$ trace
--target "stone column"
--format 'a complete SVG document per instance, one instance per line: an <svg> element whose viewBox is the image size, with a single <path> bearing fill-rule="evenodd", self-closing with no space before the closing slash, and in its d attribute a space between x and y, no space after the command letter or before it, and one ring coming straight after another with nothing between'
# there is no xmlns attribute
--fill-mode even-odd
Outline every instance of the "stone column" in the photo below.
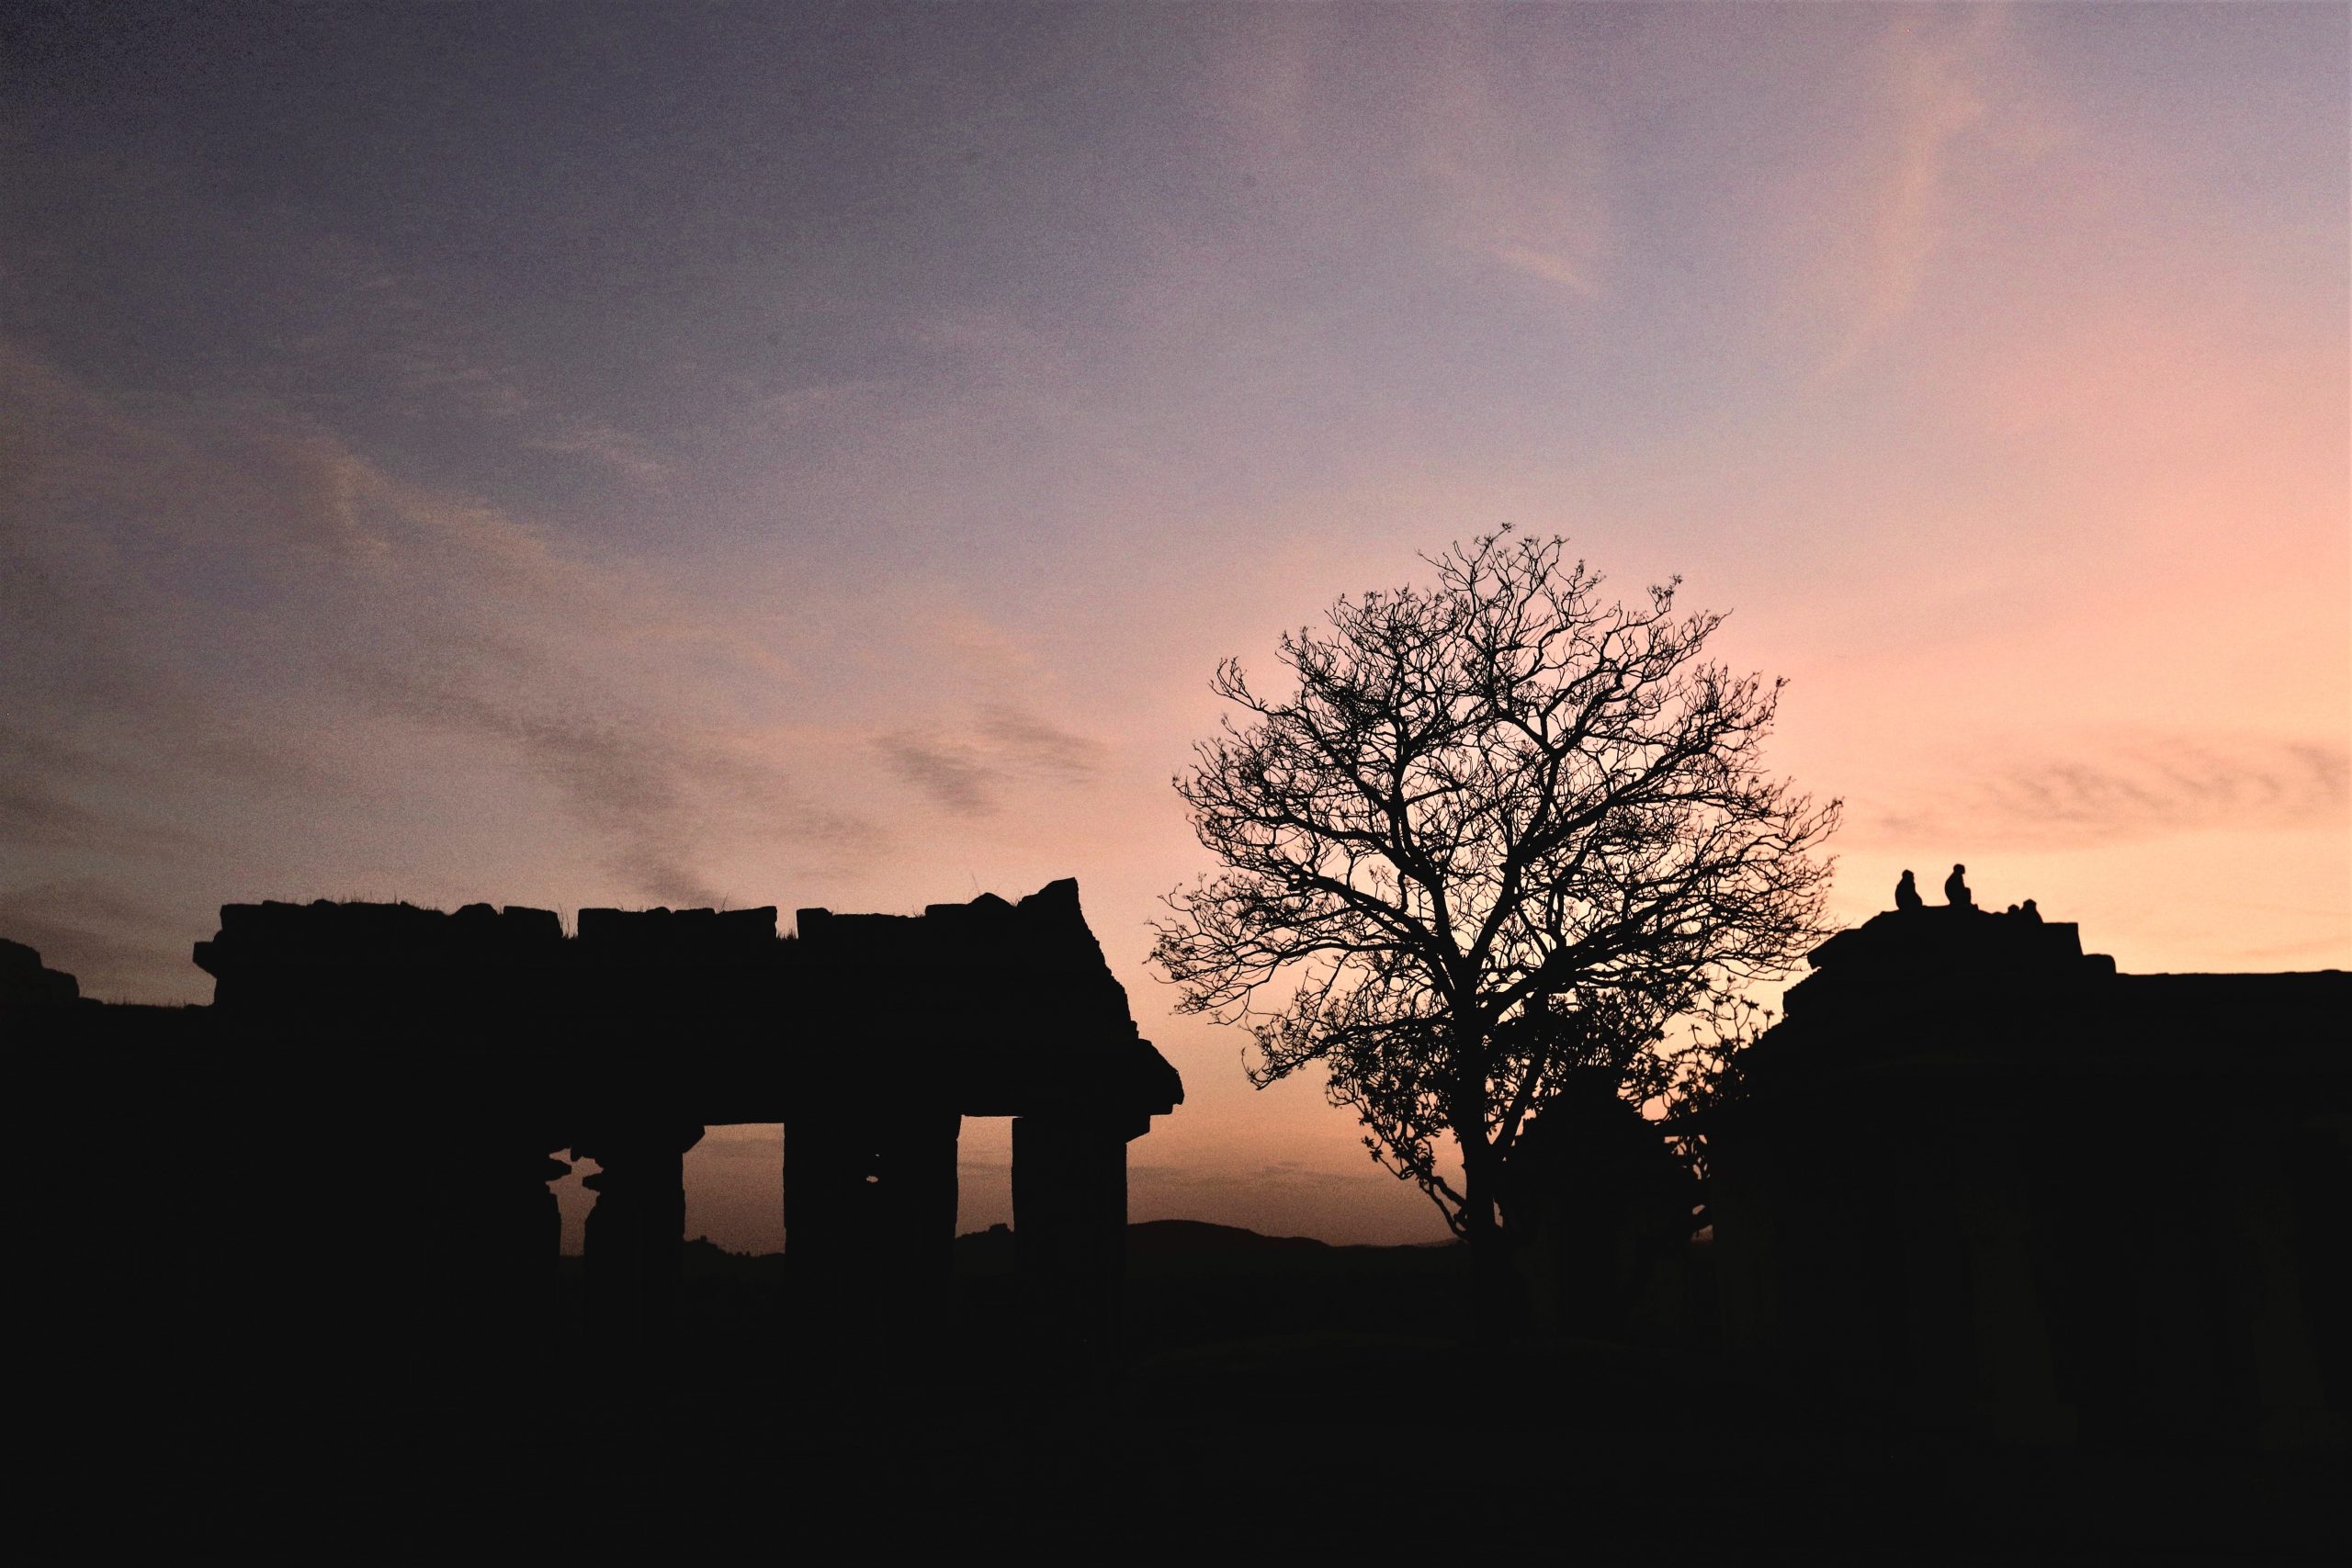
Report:
<svg viewBox="0 0 2352 1568"><path fill-rule="evenodd" d="M2292 1166L2322 1167L2332 1134L2320 1125L2289 1130L2283 1135L2257 1123L2241 1128L2222 1170L2230 1222L2227 1238L2233 1265L2226 1280L2229 1337L2244 1347L2235 1371L2242 1386L2236 1392L2247 1409L2243 1436L2249 1445L2266 1450L2291 1450L2345 1441L2347 1424L2342 1411L2328 1408L2325 1373L2313 1330L2342 1335L2345 1325L2326 1314L2326 1304L2310 1295L2298 1246L2313 1247L2298 1220L2319 1219L2317 1246L2340 1250L2341 1241L2323 1239L2340 1224L2341 1212L2334 1203L2312 1214L2298 1215Z"/></svg>
<svg viewBox="0 0 2352 1568"><path fill-rule="evenodd" d="M1102 1115L1024 1116L1013 1122L1013 1191L1016 1258L1033 1322L1049 1356L1066 1352L1081 1364L1107 1356L1115 1343L1125 1261L1127 1128Z"/></svg>
<svg viewBox="0 0 2352 1568"><path fill-rule="evenodd" d="M549 1183L571 1168L548 1155L548 1144L560 1134L487 1118L418 1127L395 1183L363 1176L356 1205L364 1228L353 1255L366 1265L333 1279L326 1301L305 1315L331 1316L336 1332L353 1337L355 1364L381 1383L362 1395L396 1408L466 1409L470 1419L497 1422L534 1399L560 1336L557 1317L560 1219ZM333 1254L316 1247L303 1255L314 1270Z"/></svg>
<svg viewBox="0 0 2352 1568"><path fill-rule="evenodd" d="M860 1108L835 1111L806 1110L786 1126L786 1237L796 1301L805 1329L821 1344L855 1347L860 1357L888 1356L938 1335L948 1308L957 1198L956 1153L961 1118L956 1112L934 1108L879 1114Z"/></svg>
<svg viewBox="0 0 2352 1568"><path fill-rule="evenodd" d="M650 1341L673 1320L680 1280L684 1224L683 1155L703 1136L701 1125L678 1122L650 1122L601 1131L572 1153L596 1160L603 1168L582 1183L598 1195L583 1228L589 1319L592 1334Z"/></svg>
<svg viewBox="0 0 2352 1568"><path fill-rule="evenodd" d="M1967 1395L1979 1430L1999 1440L2035 1445L2073 1445L2080 1437L2076 1413L2061 1391L2053 1343L2055 1325L2034 1262L2032 1199L2014 1139L1986 1135L1968 1145L1957 1215L1966 1264L1973 1376Z"/></svg>
<svg viewBox="0 0 2352 1568"><path fill-rule="evenodd" d="M804 1106L786 1122L784 1201L786 1253L796 1291L803 1296L829 1293L840 1280L857 1274L865 1201L863 1187L871 1171L871 1154L842 1111Z"/></svg>

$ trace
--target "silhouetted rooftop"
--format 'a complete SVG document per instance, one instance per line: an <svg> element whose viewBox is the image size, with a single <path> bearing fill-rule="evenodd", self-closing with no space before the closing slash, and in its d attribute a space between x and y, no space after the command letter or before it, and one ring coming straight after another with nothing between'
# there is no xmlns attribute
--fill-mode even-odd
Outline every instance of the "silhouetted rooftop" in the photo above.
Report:
<svg viewBox="0 0 2352 1568"><path fill-rule="evenodd" d="M2138 1064L2177 1067L2218 1060L2254 1042L2274 1054L2329 1048L2352 1004L2352 976L2338 971L2268 974L2140 975L2119 973L2111 956L2083 952L2076 924L1964 907L1930 906L1883 913L1829 938L1808 954L1813 973L1786 991L1784 1019L1748 1056L1750 1072L1852 1057L1990 1061L2023 1055L2047 1060L2053 1050L2087 1061L2123 1054Z"/></svg>
<svg viewBox="0 0 2352 1568"><path fill-rule="evenodd" d="M1178 1075L1138 1033L1121 987L1084 920L1075 881L1062 879L1013 904L992 895L907 916L798 910L797 938L778 938L775 907L734 910L582 908L570 938L551 910L473 903L451 913L404 904L270 902L223 907L219 934L195 945L194 961L217 978L212 1021L227 1036L341 1049L388 1047L413 1060L459 1051L481 1071L559 1055L641 1065L673 1080L725 1077L770 1108L789 1085L938 1093L969 1114L1023 1114L1078 1094L1156 1114L1182 1100Z"/></svg>

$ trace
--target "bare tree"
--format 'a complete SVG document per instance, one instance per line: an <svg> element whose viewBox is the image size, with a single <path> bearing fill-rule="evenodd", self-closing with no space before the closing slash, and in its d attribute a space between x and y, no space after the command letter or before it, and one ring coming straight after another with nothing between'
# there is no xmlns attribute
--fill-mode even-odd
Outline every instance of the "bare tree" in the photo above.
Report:
<svg viewBox="0 0 2352 1568"><path fill-rule="evenodd" d="M1429 559L1437 585L1340 599L1327 628L1283 635L1279 652L1297 688L1279 699L1253 691L1235 660L1222 661L1212 688L1238 707L1175 784L1222 873L1170 895L1151 957L1182 991L1180 1010L1248 1025L1257 1043L1250 1078L1261 1088L1317 1061L1328 1068L1329 1099L1360 1115L1374 1158L1425 1189L1474 1253L1481 1327L1496 1328L1508 1277L1498 1213L1510 1153L1523 1127L1571 1082L1596 1071L1637 1086L1657 1076L1668 1022L1698 1003L1781 971L1818 938L1829 860L1816 854L1839 816L1763 772L1759 753L1784 683L1733 675L1701 655L1721 615L1677 613L1670 582L1634 607L1600 602L1600 581L1557 539L1511 538L1508 528ZM1448 1134L1459 1157L1458 1179L1442 1158Z"/></svg>

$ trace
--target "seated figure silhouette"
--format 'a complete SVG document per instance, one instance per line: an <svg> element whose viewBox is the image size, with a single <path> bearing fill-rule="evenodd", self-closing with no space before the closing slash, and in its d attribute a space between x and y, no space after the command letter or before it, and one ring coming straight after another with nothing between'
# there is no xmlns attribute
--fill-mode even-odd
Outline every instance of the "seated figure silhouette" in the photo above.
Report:
<svg viewBox="0 0 2352 1568"><path fill-rule="evenodd" d="M1973 897L1964 881L1965 865L1956 863L1951 874L1945 881L1944 888L1949 905L1956 908L1973 908Z"/></svg>
<svg viewBox="0 0 2352 1568"><path fill-rule="evenodd" d="M1910 869L1905 869L1895 888L1895 906L1898 910L1906 912L1919 909L1924 907L1924 901L1917 887L1914 874Z"/></svg>
<svg viewBox="0 0 2352 1568"><path fill-rule="evenodd" d="M2025 899L2018 911L2024 919L2033 923L2041 923L2041 919L2036 902L2032 897Z"/></svg>

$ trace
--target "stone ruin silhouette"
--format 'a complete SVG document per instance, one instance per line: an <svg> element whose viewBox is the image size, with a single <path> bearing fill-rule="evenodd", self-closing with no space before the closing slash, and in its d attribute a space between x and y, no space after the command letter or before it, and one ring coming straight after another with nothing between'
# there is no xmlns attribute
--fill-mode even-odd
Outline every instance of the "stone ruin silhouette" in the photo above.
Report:
<svg viewBox="0 0 2352 1568"><path fill-rule="evenodd" d="M194 960L217 981L210 1007L155 1008L75 1001L73 982L14 942L0 956L0 998L40 1070L77 1079L64 1096L105 1100L137 1163L57 1152L72 1213L154 1215L141 1235L187 1325L153 1364L164 1380L245 1354L298 1378L327 1359L347 1373L377 1347L425 1346L430 1359L492 1362L545 1328L560 1235L551 1181L571 1171L560 1153L598 1162L584 1242L588 1333L601 1361L659 1357L680 1285L684 1156L711 1125L782 1122L787 1261L804 1338L878 1359L922 1358L944 1311L956 1215L958 1138L963 1117L1012 1117L1017 1264L1039 1340L1083 1359L1114 1332L1125 1242L1126 1145L1183 1100L1180 1076L1138 1030L1080 910L1076 882L1064 879L1012 904L991 895L905 917L799 909L794 934L778 936L776 909L582 909L572 936L544 908L324 902L229 905ZM143 1292L129 1264L107 1289L128 1300Z"/></svg>
<svg viewBox="0 0 2352 1568"><path fill-rule="evenodd" d="M989 897L904 918L800 910L794 937L777 936L775 910L582 911L571 937L547 910L330 904L230 906L197 960L218 979L210 1007L160 1008L94 1003L20 943L0 943L0 1016L28 1127L27 1256L56 1256L58 1316L91 1345L92 1409L264 1410L288 1430L322 1369L348 1408L419 1366L490 1369L545 1338L558 1235L550 1182L566 1149L601 1163L586 1238L587 1354L560 1375L615 1386L664 1354L681 1263L683 1152L711 1124L782 1122L795 1355L876 1387L941 1343L963 1116L1013 1117L1015 1245L1033 1341L1097 1363L1117 1324L1127 1144L1183 1098L1177 1074L1139 1033L1066 881L1012 905ZM1739 1093L1704 1113L1712 1285L1729 1364L1770 1384L1899 1410L1915 1424L2032 1445L2280 1449L2342 1441L2352 1407L2352 1306L2341 1217L2352 1204L2352 976L2342 973L2132 975L2083 948L2075 924L1949 904L1886 912L1817 946L1779 1022L1739 1060Z"/></svg>
<svg viewBox="0 0 2352 1568"><path fill-rule="evenodd" d="M1959 904L1903 908L1832 936L1809 955L1813 972L1785 993L1784 1017L1740 1058L1741 1095L1711 1121L1709 1199L1727 1351L1790 1384L1894 1406L1917 1425L2035 1445L2278 1449L2344 1440L2352 1414L2352 1310L2342 1219L2352 1201L2352 1053L2346 1048L2352 976L2338 971L2274 974L2119 974L2112 957L2084 953L2075 924Z"/></svg>

